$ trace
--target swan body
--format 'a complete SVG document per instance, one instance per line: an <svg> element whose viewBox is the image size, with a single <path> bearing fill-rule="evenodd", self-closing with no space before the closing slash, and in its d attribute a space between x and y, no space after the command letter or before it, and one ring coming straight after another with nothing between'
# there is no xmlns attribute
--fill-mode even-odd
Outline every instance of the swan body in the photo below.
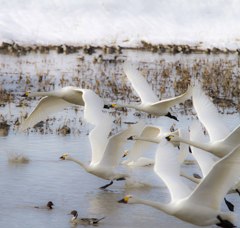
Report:
<svg viewBox="0 0 240 228"><path fill-rule="evenodd" d="M232 132L226 125L219 114L216 108L210 100L204 93L200 87L196 86L193 91L193 104L196 111L199 119L205 127L209 133L210 141L205 143L200 142L191 140L174 135L170 135L165 138L172 142L180 142L185 143L198 148L212 153L220 158L225 156L237 146L240 144L239 137L240 139L240 125L235 128Z"/></svg>
<svg viewBox="0 0 240 228"><path fill-rule="evenodd" d="M52 114L60 111L70 106L77 105L84 106L85 104L84 98L86 93L94 93L93 91L86 89L81 89L76 87L68 86L55 91L45 92L26 92L24 96L27 97L34 97L38 96L42 97L37 105L29 115L26 120L24 120L21 124L19 128L20 131L24 131L28 128L32 127L39 122L43 120L47 119L48 116Z"/></svg>
<svg viewBox="0 0 240 228"><path fill-rule="evenodd" d="M169 134L164 131L164 129L158 126L146 125L148 126L145 126L140 134L129 137L128 140L134 140L136 141L132 148L131 149L127 151L128 159L124 161L124 164L126 164L130 166L144 166L153 165L154 163L154 159L145 158L140 156L144 153L142 152L149 150L151 143L155 144L159 144L164 137ZM184 162L187 156L188 150L185 145L181 144L178 142L172 144L175 146L180 148L179 156L178 156L180 164ZM171 132L172 135L181 136L186 136L186 131L182 129L180 129L174 132Z"/></svg>
<svg viewBox="0 0 240 228"><path fill-rule="evenodd" d="M207 175L193 191L184 183L179 175L180 171L180 168L175 149L171 144L165 142L161 142L158 148L154 169L157 174L165 183L170 191L171 199L170 203L164 204L153 201L139 199L129 195L120 200L121 203L133 203L144 204L155 208L189 223L201 226L206 226L215 224L222 227L235 227L234 225L236 218L235 214L232 212L221 212L221 203L226 193L238 179L240 168L239 164L240 160L240 147L237 147L231 151L228 155L216 162Z"/></svg>
<svg viewBox="0 0 240 228"><path fill-rule="evenodd" d="M151 114L158 116L166 116L173 119L177 120L176 116L171 115L170 110L171 107L184 101L190 98L191 96L192 90L190 86L187 91L183 94L179 96L159 101L157 97L152 90L148 84L145 79L139 72L129 65L126 65L124 68L125 73L127 77L134 89L137 93L141 99L141 104L113 104L109 106L112 107L124 107L131 108Z"/></svg>
<svg viewBox="0 0 240 228"><path fill-rule="evenodd" d="M109 184L101 188L105 188L112 184L114 180L124 180L128 177L128 174L120 173L115 172L115 169L119 164L122 156L123 146L126 142L128 137L136 133L143 128L143 122L139 122L138 124L134 124L127 129L120 132L110 137L107 137L112 129L113 120L111 116L107 113L102 113L103 101L97 94L93 93L84 93L84 100L85 103L84 108L84 118L88 123L93 125L94 127L89 134L89 139L91 147L92 156L90 164L86 164L74 158L67 154L63 154L59 159L65 160L69 160L74 162L80 165L85 171L103 179L107 180L111 180L110 184Z"/></svg>

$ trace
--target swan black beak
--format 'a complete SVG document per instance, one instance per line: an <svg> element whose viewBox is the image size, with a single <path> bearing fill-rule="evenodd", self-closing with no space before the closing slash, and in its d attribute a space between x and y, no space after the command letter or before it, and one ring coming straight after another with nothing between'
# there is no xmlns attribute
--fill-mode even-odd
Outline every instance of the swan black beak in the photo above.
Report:
<svg viewBox="0 0 240 228"><path fill-rule="evenodd" d="M106 109L110 109L111 106L110 105L106 105L106 104L102 107Z"/></svg>
<svg viewBox="0 0 240 228"><path fill-rule="evenodd" d="M133 140L133 136L131 136L126 139L128 140Z"/></svg>
<svg viewBox="0 0 240 228"><path fill-rule="evenodd" d="M126 204L127 203L124 199L124 198L120 200L119 199L118 203L122 203Z"/></svg>
<svg viewBox="0 0 240 228"><path fill-rule="evenodd" d="M62 156L58 159L65 160L65 158L66 157Z"/></svg>
<svg viewBox="0 0 240 228"><path fill-rule="evenodd" d="M20 96L22 97L28 97L29 94L30 93L26 92L22 95Z"/></svg>
<svg viewBox="0 0 240 228"><path fill-rule="evenodd" d="M171 140L171 136L170 135L164 138L167 139L165 140L170 141Z"/></svg>

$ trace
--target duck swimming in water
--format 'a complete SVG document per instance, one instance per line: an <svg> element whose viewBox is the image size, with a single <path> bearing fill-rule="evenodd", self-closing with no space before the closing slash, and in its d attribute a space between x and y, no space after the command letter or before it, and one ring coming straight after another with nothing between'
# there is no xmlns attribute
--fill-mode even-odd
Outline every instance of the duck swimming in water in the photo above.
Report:
<svg viewBox="0 0 240 228"><path fill-rule="evenodd" d="M88 225L94 225L99 224L97 223L105 218L106 217L99 218L101 219L95 218L78 218L78 212L75 210L74 210L70 212L70 215L74 215L73 216L70 221L71 223L75 225L79 224Z"/></svg>
<svg viewBox="0 0 240 228"><path fill-rule="evenodd" d="M54 205L52 201L48 201L48 203L44 206L36 206L33 208L41 209L45 209L52 210Z"/></svg>

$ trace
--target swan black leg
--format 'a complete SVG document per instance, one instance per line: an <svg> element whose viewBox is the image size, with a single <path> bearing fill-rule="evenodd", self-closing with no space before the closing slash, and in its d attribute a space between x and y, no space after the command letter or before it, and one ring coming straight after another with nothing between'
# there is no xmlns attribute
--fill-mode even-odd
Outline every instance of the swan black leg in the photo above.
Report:
<svg viewBox="0 0 240 228"><path fill-rule="evenodd" d="M121 178L116 179L116 181L120 181L125 180L127 179L123 177Z"/></svg>
<svg viewBox="0 0 240 228"><path fill-rule="evenodd" d="M233 212L234 210L234 205L225 198L224 199L224 200L229 210Z"/></svg>
<svg viewBox="0 0 240 228"><path fill-rule="evenodd" d="M218 214L217 218L220 222L215 225L225 228L230 228L237 227L229 221L227 220L223 220Z"/></svg>
<svg viewBox="0 0 240 228"><path fill-rule="evenodd" d="M99 188L101 189L105 189L114 183L113 182L112 180L110 183L105 185Z"/></svg>

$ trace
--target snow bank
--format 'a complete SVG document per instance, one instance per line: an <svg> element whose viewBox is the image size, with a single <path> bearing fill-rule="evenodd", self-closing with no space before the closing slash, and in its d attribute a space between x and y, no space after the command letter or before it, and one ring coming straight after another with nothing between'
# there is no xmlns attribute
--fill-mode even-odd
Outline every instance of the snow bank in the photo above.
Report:
<svg viewBox="0 0 240 228"><path fill-rule="evenodd" d="M139 44L141 40L145 40L154 44L159 43L167 44L171 43L178 44L197 44L201 41L204 46L212 47L213 46L220 47L237 48L240 43L240 1L236 0L210 0L206 1L198 0L123 0L120 1L112 0L22 0L0 0L0 41L15 41L22 44L60 44L64 43L71 44L90 44L101 45L105 44L112 45L116 44L124 46L135 46Z"/></svg>

